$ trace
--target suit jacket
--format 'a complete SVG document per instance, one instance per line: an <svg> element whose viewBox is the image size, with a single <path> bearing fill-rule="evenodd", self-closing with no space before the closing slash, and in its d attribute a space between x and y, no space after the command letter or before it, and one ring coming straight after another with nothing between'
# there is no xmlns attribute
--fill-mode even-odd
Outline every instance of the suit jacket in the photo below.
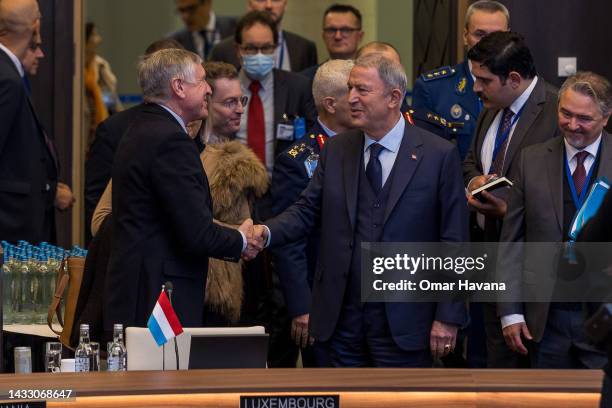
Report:
<svg viewBox="0 0 612 408"><path fill-rule="evenodd" d="M293 33L283 30L283 35L286 42L292 72L298 72L317 64L317 52L315 43L305 38ZM235 41L233 36L224 39L214 46L210 55L209 60L226 62L232 64L238 69L240 69L241 64L237 54Z"/></svg>
<svg viewBox="0 0 612 408"><path fill-rule="evenodd" d="M517 164L517 177L509 197L508 210L504 220L500 241L505 242L560 242L564 241L563 230L563 208L564 148L563 138L559 137L540 144L528 147L523 151ZM516 313L524 314L526 322L535 341L541 341L546 323L550 303L500 303L497 308L500 316ZM537 264L542 255L537 253L539 249L526 246L524 255L504 257L500 258L501 270L512 270L503 261L511 262L515 259L525 259L522 269L512 268L520 273L511 277L515 284L529 285L533 280L528 276L538 273L541 269ZM612 136L604 131L602 141L597 177L606 176L609 180L612 176Z"/></svg>
<svg viewBox="0 0 612 408"><path fill-rule="evenodd" d="M114 236L105 286L104 321L105 330L111 330L113 323L122 323L127 326L145 326L165 280L174 284L173 306L183 326L201 326L203 322L204 292L208 266L208 256L237 262L241 254L243 242L241 235L237 230L222 227L213 223L212 204L208 183L196 146L172 115L159 105L149 104L144 107L125 134L117 151L112 173L113 183L112 207Z"/></svg>
<svg viewBox="0 0 612 408"><path fill-rule="evenodd" d="M557 123L557 90L545 82L541 76L524 106L522 114L517 123L508 145L502 173L512 181L516 178L516 171L515 160L521 150L527 146L542 142L559 135ZM499 110L495 109L484 109L479 117L471 147L463 163L464 182L466 186L472 178L483 174L482 159L481 151L487 132ZM501 228L501 219L488 224L485 233L485 241L498 241Z"/></svg>
<svg viewBox="0 0 612 408"><path fill-rule="evenodd" d="M437 113L448 122L457 123L457 131L452 135L457 141L457 145L462 159L466 156L471 144L480 110L479 98L473 90L473 81L467 60L452 67L448 66L441 67L421 75L415 83L413 92L412 105L417 111L421 109Z"/></svg>
<svg viewBox="0 0 612 408"><path fill-rule="evenodd" d="M36 114L18 71L11 59L4 51L0 49L0 217L0 239L12 242L24 240L34 243L52 240L54 228L54 203L58 173L56 158L45 140L44 130Z"/></svg>
<svg viewBox="0 0 612 408"><path fill-rule="evenodd" d="M237 18L230 16L216 16L215 35L216 38L221 39L232 36L233 37L237 22ZM177 41L187 50L196 53L198 53L194 42L192 32L191 32L184 28L173 33L168 37ZM218 44L218 40L213 43Z"/></svg>
<svg viewBox="0 0 612 408"><path fill-rule="evenodd" d="M132 122L146 106L145 104L140 104L125 110L117 113L111 116L99 124L96 130L95 137L89 151L85 165L85 190L84 194L85 204L85 221L87 236L91 237L90 227L93 214L96 206L103 192L111 178L111 174L115 153L122 137Z"/></svg>
<svg viewBox="0 0 612 408"><path fill-rule="evenodd" d="M310 319L312 336L319 341L327 341L333 333L337 324L348 279L353 250L361 250L354 242L360 167L362 162L364 135L362 131L354 130L331 138L322 152L319 164L307 188L296 203L280 215L267 223L271 233L271 246L275 247L303 238L320 222L322 241L319 251L313 285L313 298ZM383 242L413 242L466 241L468 233L466 200L459 172L460 165L459 156L452 144L406 123L405 131L395 164L395 175L392 179L381 240ZM434 319L461 325L466 322L465 304L449 303L385 303L391 335L400 347L407 350L428 349L431 324Z"/></svg>

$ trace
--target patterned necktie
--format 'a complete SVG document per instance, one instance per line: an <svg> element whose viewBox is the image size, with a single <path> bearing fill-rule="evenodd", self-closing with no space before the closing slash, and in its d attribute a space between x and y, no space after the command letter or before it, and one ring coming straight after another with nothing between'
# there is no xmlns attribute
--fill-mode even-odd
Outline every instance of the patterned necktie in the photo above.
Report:
<svg viewBox="0 0 612 408"><path fill-rule="evenodd" d="M497 153L490 167L489 174L496 174L501 177L502 176L503 166L505 159L506 152L510 138L509 132L512 126L512 119L514 114L510 108L505 108L502 117L501 122L501 126L500 130L496 136L495 144L497 147L499 140L503 135L507 135L505 139L497 151Z"/></svg>
<svg viewBox="0 0 612 408"><path fill-rule="evenodd" d="M383 146L377 143L373 143L375 144L370 145L370 158L367 165L366 170L366 175L372 188L376 195L378 195L382 188L382 167L379 158L380 154L384 148Z"/></svg>
<svg viewBox="0 0 612 408"><path fill-rule="evenodd" d="M584 161L589 155L589 153L585 151L577 152L574 157L575 157L577 161L577 165L572 175L573 181L577 196L580 197L586 181L586 169L584 165Z"/></svg>
<svg viewBox="0 0 612 408"><path fill-rule="evenodd" d="M264 165L266 164L265 143L265 126L263 104L258 93L261 87L260 81L252 81L249 87L251 94L249 102L247 124L247 140L249 146L260 159Z"/></svg>
<svg viewBox="0 0 612 408"><path fill-rule="evenodd" d="M208 30L201 30L200 33L203 39L203 59L207 59L211 50L212 46L211 42L209 39Z"/></svg>

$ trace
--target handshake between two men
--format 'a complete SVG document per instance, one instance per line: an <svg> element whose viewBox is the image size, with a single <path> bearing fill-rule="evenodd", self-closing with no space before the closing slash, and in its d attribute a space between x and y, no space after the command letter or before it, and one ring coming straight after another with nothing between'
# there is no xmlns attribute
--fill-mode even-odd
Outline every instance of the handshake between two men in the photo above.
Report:
<svg viewBox="0 0 612 408"><path fill-rule="evenodd" d="M266 246L269 235L269 230L263 225L254 225L252 219L248 218L242 223L238 229L243 233L247 244L242 253L242 259L246 261L254 259L260 251L261 252Z"/></svg>

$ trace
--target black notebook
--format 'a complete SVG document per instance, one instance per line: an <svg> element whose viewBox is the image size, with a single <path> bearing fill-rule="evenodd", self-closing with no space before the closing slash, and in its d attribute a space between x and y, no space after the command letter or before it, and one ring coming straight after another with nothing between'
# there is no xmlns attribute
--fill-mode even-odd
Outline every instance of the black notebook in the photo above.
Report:
<svg viewBox="0 0 612 408"><path fill-rule="evenodd" d="M494 195L499 198L506 200L510 188L513 184L510 180L505 177L497 177L490 180L489 182L482 186L473 190L472 190L471 194L476 198L481 201L486 201L482 196L481 192L486 191Z"/></svg>

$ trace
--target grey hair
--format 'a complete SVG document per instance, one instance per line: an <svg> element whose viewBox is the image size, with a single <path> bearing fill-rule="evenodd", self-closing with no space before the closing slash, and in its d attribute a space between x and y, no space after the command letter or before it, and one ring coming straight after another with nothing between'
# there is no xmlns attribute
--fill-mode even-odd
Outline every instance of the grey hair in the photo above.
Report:
<svg viewBox="0 0 612 408"><path fill-rule="evenodd" d="M510 15L508 10L505 5L493 0L479 0L469 6L466 12L465 19L465 24L466 28L467 28L472 15L477 11L483 11L492 14L497 12L501 12L505 17L507 22L507 26L510 27Z"/></svg>
<svg viewBox="0 0 612 408"><path fill-rule="evenodd" d="M401 92L401 97L403 98L406 92L407 84L407 79L405 71L402 65L388 59L378 53L374 53L372 54L367 54L357 59L355 62L355 67L372 68L377 69L379 76L388 89L388 90L397 89Z"/></svg>
<svg viewBox="0 0 612 408"><path fill-rule="evenodd" d="M350 72L354 66L354 62L350 60L333 59L326 62L318 68L313 81L312 92L316 108L320 110L324 99L330 96L338 98L347 93L347 84Z"/></svg>
<svg viewBox="0 0 612 408"><path fill-rule="evenodd" d="M171 81L177 78L186 81L196 81L194 67L198 64L202 64L202 59L196 54L189 51L178 49L162 49L142 58L138 66L138 76L139 84L143 92L143 98L145 102L151 102L160 103L168 100L172 97Z"/></svg>
<svg viewBox="0 0 612 408"><path fill-rule="evenodd" d="M558 102L564 93L569 89L586 96L590 97L598 106L602 115L605 117L612 113L612 88L610 82L602 76L593 72L587 71L580 71L575 74L567 78L561 87L558 93Z"/></svg>
<svg viewBox="0 0 612 408"><path fill-rule="evenodd" d="M21 35L32 31L32 26L41 16L37 2L35 0L16 2L18 1L0 0L0 35L14 34Z"/></svg>

